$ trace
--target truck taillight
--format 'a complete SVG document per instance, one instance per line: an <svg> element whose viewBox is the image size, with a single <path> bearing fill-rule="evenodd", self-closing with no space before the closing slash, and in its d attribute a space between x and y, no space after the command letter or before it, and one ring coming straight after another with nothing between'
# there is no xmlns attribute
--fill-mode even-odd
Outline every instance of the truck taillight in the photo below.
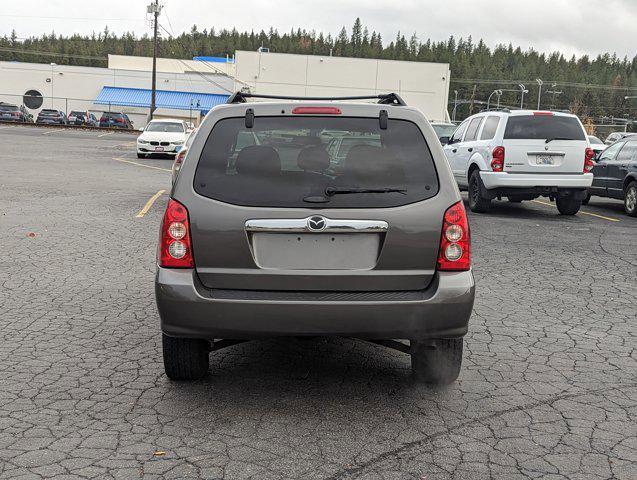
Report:
<svg viewBox="0 0 637 480"><path fill-rule="evenodd" d="M459 201L448 208L445 212L437 262L437 271L466 271L470 269L471 263L470 238L470 232L466 213L463 202Z"/></svg>
<svg viewBox="0 0 637 480"><path fill-rule="evenodd" d="M194 268L194 258L192 252L192 246L187 209L182 204L171 198L168 203L161 227L157 259L159 266L167 268Z"/></svg>
<svg viewBox="0 0 637 480"><path fill-rule="evenodd" d="M585 151L585 158L583 172L586 173L590 172L593 168L595 164L593 160L594 156L595 158L595 153L593 149L589 147L587 147Z"/></svg>
<svg viewBox="0 0 637 480"><path fill-rule="evenodd" d="M498 146L493 149L492 156L491 167L494 172L502 172L504 167L505 155L505 148L502 146Z"/></svg>

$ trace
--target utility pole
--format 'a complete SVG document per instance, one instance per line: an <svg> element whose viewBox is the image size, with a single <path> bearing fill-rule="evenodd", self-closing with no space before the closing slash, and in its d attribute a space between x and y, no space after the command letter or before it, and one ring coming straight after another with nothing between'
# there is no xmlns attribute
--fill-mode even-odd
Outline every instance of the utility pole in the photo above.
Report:
<svg viewBox="0 0 637 480"><path fill-rule="evenodd" d="M151 98L150 111L150 120L152 120L156 104L156 65L158 49L158 17L162 8L159 4L159 0L155 0L155 2L150 4L147 9L148 14L153 14L154 19L153 24L154 31L153 40L153 49L152 72Z"/></svg>
<svg viewBox="0 0 637 480"><path fill-rule="evenodd" d="M469 112L469 116L473 115L474 105L477 87L477 84L474 84L473 90L472 93L470 100Z"/></svg>
<svg viewBox="0 0 637 480"><path fill-rule="evenodd" d="M563 92L564 91L551 90L547 90L546 93L551 94L553 95L553 99L551 109L555 108L556 97L557 95L561 95ZM553 85L553 88L555 88L555 85Z"/></svg>

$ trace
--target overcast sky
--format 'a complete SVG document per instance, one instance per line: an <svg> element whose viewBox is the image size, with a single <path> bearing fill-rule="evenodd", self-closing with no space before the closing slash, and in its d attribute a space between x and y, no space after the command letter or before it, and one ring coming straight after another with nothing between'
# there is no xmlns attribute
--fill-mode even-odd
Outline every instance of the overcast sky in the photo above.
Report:
<svg viewBox="0 0 637 480"><path fill-rule="evenodd" d="M422 41L426 39L443 40L450 36L483 38L489 46L504 43L547 52L559 51L568 56L609 52L631 58L637 55L637 0L454 0L449 2L441 0L161 0L165 9L160 21L168 30L179 33L196 24L201 28L236 28L240 30L267 30L271 25L282 32L298 27L335 34L344 26L350 31L354 18L359 17L370 30L380 31L386 44L400 31L408 38L415 32ZM144 11L150 0L109 0L105 1L83 0L1 0L3 5L0 11L0 35L8 35L14 28L20 38L50 32L69 34L76 32L84 34L102 30L106 24L114 32L133 31L140 35L151 30Z"/></svg>

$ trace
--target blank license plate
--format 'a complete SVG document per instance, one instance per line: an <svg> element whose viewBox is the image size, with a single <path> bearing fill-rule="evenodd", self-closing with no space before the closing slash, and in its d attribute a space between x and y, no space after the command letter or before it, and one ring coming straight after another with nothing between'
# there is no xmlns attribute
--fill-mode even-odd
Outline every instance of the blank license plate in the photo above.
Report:
<svg viewBox="0 0 637 480"><path fill-rule="evenodd" d="M155 147L155 151L159 152L163 152L164 150L164 148L162 147Z"/></svg>
<svg viewBox="0 0 637 480"><path fill-rule="evenodd" d="M554 157L549 155L538 155L536 158L536 164L539 165L554 165Z"/></svg>

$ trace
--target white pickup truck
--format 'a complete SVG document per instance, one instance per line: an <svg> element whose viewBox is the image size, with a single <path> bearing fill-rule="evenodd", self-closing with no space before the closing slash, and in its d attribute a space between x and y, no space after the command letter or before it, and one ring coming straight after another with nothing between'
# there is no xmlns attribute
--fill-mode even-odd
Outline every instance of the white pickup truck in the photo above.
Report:
<svg viewBox="0 0 637 480"><path fill-rule="evenodd" d="M560 214L574 215L579 209L593 180L594 152L591 148L584 128L577 116L559 112L519 110L515 111L487 111L471 116L459 125L451 137L442 139L444 150L458 185L469 193L469 206L473 212L485 212L490 208L492 199L506 197L512 202L519 202L543 196L555 201Z"/></svg>

